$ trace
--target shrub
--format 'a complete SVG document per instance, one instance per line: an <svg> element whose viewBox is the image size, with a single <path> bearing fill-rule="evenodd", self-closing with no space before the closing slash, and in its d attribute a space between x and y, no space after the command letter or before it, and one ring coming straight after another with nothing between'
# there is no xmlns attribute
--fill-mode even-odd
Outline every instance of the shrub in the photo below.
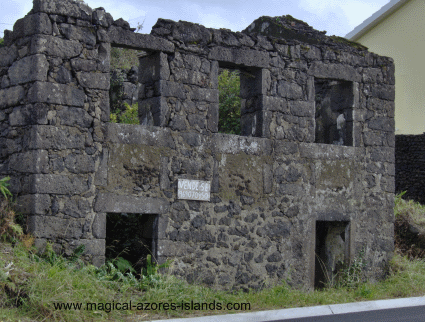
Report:
<svg viewBox="0 0 425 322"><path fill-rule="evenodd" d="M240 80L239 71L236 70L231 72L227 69L223 69L218 77L219 97L219 119L218 130L220 133L237 134L241 134L241 127L240 123L241 113L240 84Z"/></svg>
<svg viewBox="0 0 425 322"><path fill-rule="evenodd" d="M113 123L137 124L139 124L138 113L138 103L136 103L131 106L128 103L124 102L124 106L126 107L125 111L121 112L122 111L116 110L110 114L110 121Z"/></svg>

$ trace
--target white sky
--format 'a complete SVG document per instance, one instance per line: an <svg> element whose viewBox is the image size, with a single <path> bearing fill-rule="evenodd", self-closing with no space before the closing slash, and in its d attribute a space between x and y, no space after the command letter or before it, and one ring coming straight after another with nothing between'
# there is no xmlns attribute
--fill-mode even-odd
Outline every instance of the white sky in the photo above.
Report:
<svg viewBox="0 0 425 322"><path fill-rule="evenodd" d="M235 31L240 31L246 28L252 21L261 16L279 16L289 14L296 18L304 21L317 30L326 30L328 35L344 36L390 1L388 0L217 0L213 1L193 0L178 1L174 0L84 0L92 8L104 7L107 12L111 13L114 19L122 18L130 22L132 27L136 27L138 23L145 22L141 33L150 33L152 27L160 17L177 21L182 20L201 24L211 28L226 28ZM3 37L3 29L12 30L14 22L18 19L24 17L32 8L32 0L0 0L0 37Z"/></svg>

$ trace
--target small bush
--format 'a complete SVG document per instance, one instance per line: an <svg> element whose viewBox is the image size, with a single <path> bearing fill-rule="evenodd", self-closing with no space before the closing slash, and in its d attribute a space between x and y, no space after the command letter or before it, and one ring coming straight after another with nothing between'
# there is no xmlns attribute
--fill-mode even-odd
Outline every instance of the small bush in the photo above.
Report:
<svg viewBox="0 0 425 322"><path fill-rule="evenodd" d="M110 121L113 123L135 124L139 124L138 111L138 103L136 103L131 106L128 103L124 102L125 107L126 107L125 111L121 112L119 110L115 110L114 112L110 114Z"/></svg>
<svg viewBox="0 0 425 322"><path fill-rule="evenodd" d="M364 271L366 264L364 260L364 254L366 250L362 249L349 266L344 268L338 273L336 285L338 287L357 288L364 280Z"/></svg>

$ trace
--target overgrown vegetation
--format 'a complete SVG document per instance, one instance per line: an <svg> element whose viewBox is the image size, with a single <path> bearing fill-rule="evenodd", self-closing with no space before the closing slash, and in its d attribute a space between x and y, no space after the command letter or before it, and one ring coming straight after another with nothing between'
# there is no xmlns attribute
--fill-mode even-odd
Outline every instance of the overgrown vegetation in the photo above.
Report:
<svg viewBox="0 0 425 322"><path fill-rule="evenodd" d="M52 246L48 244L43 254L37 254L31 245L34 240L20 229L12 218L16 217L10 195L6 192L7 198L2 197L0 232L0 318L9 321L101 321L105 320L124 321L137 321L176 316L186 316L194 314L221 314L225 312L216 310L198 311L132 310L128 309L120 310L112 309L111 303L143 303L147 302L178 303L194 301L208 303L250 303L251 310L276 309L380 299L415 296L423 296L425 292L425 263L423 258L408 256L400 249L396 248L396 253L389 265L389 274L386 280L374 284L361 280L363 269L361 255L344 273L336 284L330 287L310 292L292 289L285 280L279 285L265 285L263 290L244 292L233 292L215 291L210 288L195 284L191 285L173 276L159 273L159 267L148 257L146 266L138 278L128 261L118 257L99 268L83 262L80 258L85 249L81 246L76 248L73 255L66 259L53 252ZM406 215L424 221L424 206L410 201L406 201L397 196L395 211L397 218ZM5 192L7 180L1 180L0 185ZM81 303L81 310L75 307ZM67 309L64 305L70 305Z"/></svg>
<svg viewBox="0 0 425 322"><path fill-rule="evenodd" d="M124 73L134 66L139 66L138 51L129 49L119 48L111 48L110 75L110 109L111 107L110 121L116 123L139 124L138 115L138 108L137 103L130 106L129 104L123 101L123 85L125 77Z"/></svg>
<svg viewBox="0 0 425 322"><path fill-rule="evenodd" d="M241 125L240 121L241 115L240 81L240 75L238 70L229 71L228 69L222 69L218 77L219 99L219 116L218 131L221 133L236 134L240 135L241 131Z"/></svg>
<svg viewBox="0 0 425 322"><path fill-rule="evenodd" d="M395 207L394 212L396 217L395 224L395 244L397 249L402 253L406 255L411 259L420 258L425 258L425 206L418 203L412 200L406 200L402 199L403 193L396 197Z"/></svg>
<svg viewBox="0 0 425 322"><path fill-rule="evenodd" d="M128 103L124 102L124 106L127 108L123 111L121 111L118 109L114 110L110 115L110 122L115 123L135 124L139 124L138 111L138 103L136 103L131 106Z"/></svg>
<svg viewBox="0 0 425 322"><path fill-rule="evenodd" d="M140 51L124 48L119 48L113 47L112 49L111 47L111 52L110 69L113 70L121 69L123 70L127 70L134 66L139 66L139 61L138 56L137 56Z"/></svg>

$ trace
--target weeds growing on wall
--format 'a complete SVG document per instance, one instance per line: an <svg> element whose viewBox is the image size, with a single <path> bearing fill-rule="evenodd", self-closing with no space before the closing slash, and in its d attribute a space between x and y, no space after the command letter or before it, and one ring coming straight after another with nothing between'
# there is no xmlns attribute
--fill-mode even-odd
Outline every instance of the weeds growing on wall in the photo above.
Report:
<svg viewBox="0 0 425 322"><path fill-rule="evenodd" d="M345 287L351 289L357 288L363 281L364 283L365 276L364 272L366 265L364 258L365 251L363 248L348 266L340 270L337 277L335 287Z"/></svg>

